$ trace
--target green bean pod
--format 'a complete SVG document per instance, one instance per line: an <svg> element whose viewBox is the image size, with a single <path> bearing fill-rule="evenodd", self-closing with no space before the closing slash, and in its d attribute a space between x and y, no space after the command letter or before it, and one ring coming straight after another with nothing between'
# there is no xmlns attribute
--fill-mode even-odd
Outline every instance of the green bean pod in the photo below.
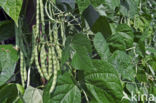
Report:
<svg viewBox="0 0 156 103"><path fill-rule="evenodd" d="M44 77L48 80L49 80L49 76L47 72L47 69L45 63L46 65L46 60L47 56L46 55L45 46L43 45L42 44L40 56L41 64L41 69L43 72Z"/></svg>
<svg viewBox="0 0 156 103"><path fill-rule="evenodd" d="M54 91L56 84L57 80L57 76L58 64L57 60L56 55L53 55L53 69L54 67L53 74L53 80L52 85L50 89L50 93L52 93Z"/></svg>
<svg viewBox="0 0 156 103"><path fill-rule="evenodd" d="M50 78L52 74L52 68L53 64L52 66L53 62L52 57L53 56L51 47L49 47L48 50L49 51L48 54L48 73Z"/></svg>
<svg viewBox="0 0 156 103"><path fill-rule="evenodd" d="M58 36L58 30L57 25L58 24L54 25L54 31L53 29L54 37L54 42L56 49L59 59L61 59L62 55L62 51L59 45Z"/></svg>
<svg viewBox="0 0 156 103"><path fill-rule="evenodd" d="M32 65L35 58L35 48L32 48L32 53L29 65L30 67Z"/></svg>
<svg viewBox="0 0 156 103"><path fill-rule="evenodd" d="M21 81L24 88L25 86L25 80L24 77L25 79L24 72L24 56L22 51L20 51L20 69Z"/></svg>
<svg viewBox="0 0 156 103"><path fill-rule="evenodd" d="M37 46L35 46L34 50L35 48L35 63L39 73L42 78L44 77L39 64L38 59L38 53Z"/></svg>
<svg viewBox="0 0 156 103"><path fill-rule="evenodd" d="M40 9L39 11L40 7L40 1L38 0L36 0L36 6L37 4L36 9L36 36L35 36L36 38L39 34L39 25L40 25L39 23L40 19L39 21L40 17L39 19Z"/></svg>
<svg viewBox="0 0 156 103"><path fill-rule="evenodd" d="M63 44L64 47L66 39L65 31L64 22L62 22L61 25L61 33Z"/></svg>
<svg viewBox="0 0 156 103"><path fill-rule="evenodd" d="M27 79L27 75L26 64L24 61L23 64L24 68L23 66L24 76L24 81L28 80Z"/></svg>
<svg viewBox="0 0 156 103"><path fill-rule="evenodd" d="M32 41L32 52L30 61L29 66L31 66L34 60L35 56L35 33L36 33L35 29L36 31L35 26L33 26Z"/></svg>
<svg viewBox="0 0 156 103"><path fill-rule="evenodd" d="M40 8L41 16L42 28L42 33L45 34L45 26L44 13L43 0L40 0Z"/></svg>

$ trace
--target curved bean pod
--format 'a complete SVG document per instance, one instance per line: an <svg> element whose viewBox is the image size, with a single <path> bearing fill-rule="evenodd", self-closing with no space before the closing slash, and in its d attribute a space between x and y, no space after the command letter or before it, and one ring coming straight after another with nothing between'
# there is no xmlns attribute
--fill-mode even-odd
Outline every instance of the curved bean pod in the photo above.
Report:
<svg viewBox="0 0 156 103"><path fill-rule="evenodd" d="M39 64L38 59L38 53L37 46L35 46L34 50L35 48L35 63L39 73L42 78L44 77Z"/></svg>

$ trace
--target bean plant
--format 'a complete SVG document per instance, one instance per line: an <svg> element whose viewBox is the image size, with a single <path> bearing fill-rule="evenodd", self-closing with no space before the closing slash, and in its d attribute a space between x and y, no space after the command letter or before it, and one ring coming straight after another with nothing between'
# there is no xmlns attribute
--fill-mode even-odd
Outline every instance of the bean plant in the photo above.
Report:
<svg viewBox="0 0 156 103"><path fill-rule="evenodd" d="M152 0L73 0L2 0L0 3L0 26L0 103L156 103L156 41L156 1Z"/></svg>

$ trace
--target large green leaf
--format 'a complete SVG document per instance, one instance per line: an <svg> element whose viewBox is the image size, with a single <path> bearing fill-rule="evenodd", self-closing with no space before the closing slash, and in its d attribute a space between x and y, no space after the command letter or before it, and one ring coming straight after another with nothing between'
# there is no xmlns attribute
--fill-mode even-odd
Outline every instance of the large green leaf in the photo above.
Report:
<svg viewBox="0 0 156 103"><path fill-rule="evenodd" d="M0 103L13 103L13 101L15 101L18 96L18 90L15 84L9 84L7 85L6 85L1 88L0 89Z"/></svg>
<svg viewBox="0 0 156 103"><path fill-rule="evenodd" d="M92 62L90 57L89 54L91 54L92 48L90 41L85 37L87 36L80 34L78 34L74 36L72 41L71 46L72 47L74 51L72 52L74 52L74 56L72 58L72 63L71 63L74 68L80 70L88 70L93 68Z"/></svg>
<svg viewBox="0 0 156 103"><path fill-rule="evenodd" d="M97 33L94 38L94 45L98 53L103 60L107 60L110 54L110 51L107 43L105 39L101 33Z"/></svg>
<svg viewBox="0 0 156 103"><path fill-rule="evenodd" d="M71 41L71 38L68 38L68 41L66 42L66 46L63 52L63 54L66 56L62 57L62 60L63 64L68 60L71 55L72 57L72 61L71 63L72 65L75 69L84 70L92 69L93 67L90 56L89 56L92 52L92 47L91 43L88 38L84 35L80 33L78 34L76 34L72 39Z"/></svg>
<svg viewBox="0 0 156 103"><path fill-rule="evenodd" d="M52 82L52 78L49 82L44 91L43 96L44 103L81 103L81 93L78 87L75 85L71 76L69 73L66 73L62 75L59 75L55 91L50 95L49 96L49 92Z"/></svg>
<svg viewBox="0 0 156 103"><path fill-rule="evenodd" d="M9 39L9 38L14 36L14 23L11 21L7 21L9 20L5 21L0 21L0 41L6 40Z"/></svg>
<svg viewBox="0 0 156 103"><path fill-rule="evenodd" d="M110 57L109 61L111 62L115 69L117 69L118 72L121 78L125 80L126 78L126 80L130 80L130 81L134 80L135 76L136 76L135 69L133 64L132 57L131 57L124 52L122 51L115 51L112 56L113 57ZM128 73L128 77L127 75Z"/></svg>
<svg viewBox="0 0 156 103"><path fill-rule="evenodd" d="M101 32L104 36L106 39L111 36L112 32L108 21L106 17L104 16L100 16L96 21L91 28L91 29L94 33Z"/></svg>
<svg viewBox="0 0 156 103"><path fill-rule="evenodd" d="M43 103L42 97L43 91L40 90L36 88L34 88L30 86L28 87L27 88L25 91L23 98L25 102L26 103Z"/></svg>
<svg viewBox="0 0 156 103"><path fill-rule="evenodd" d="M116 70L114 69L112 65L104 61L98 60L94 60L93 63L96 69L94 70L86 71L84 74L85 82L87 89L90 91L91 95L90 94L91 98L94 102L91 103L120 103L123 95L122 93L123 91L121 83Z"/></svg>
<svg viewBox="0 0 156 103"><path fill-rule="evenodd" d="M14 73L15 68L16 64L16 63L18 59L17 51L14 49L12 45L0 45L0 86L4 84L6 81L7 83L7 81Z"/></svg>
<svg viewBox="0 0 156 103"><path fill-rule="evenodd" d="M22 5L23 0L0 0L0 5L11 18L15 21L16 25L18 25L18 20L20 13Z"/></svg>
<svg viewBox="0 0 156 103"><path fill-rule="evenodd" d="M93 65L90 57L89 56L87 51L86 48L80 45L76 45L78 46L75 46L76 50L75 48L76 52L73 57L72 59L72 63L71 63L74 68L79 70L83 70L87 71L93 69Z"/></svg>
<svg viewBox="0 0 156 103"><path fill-rule="evenodd" d="M90 41L87 37L87 36L80 33L78 34L77 34L73 37L72 42L72 46L73 44L76 49L77 45L80 45L85 47L90 54L92 51L92 46Z"/></svg>

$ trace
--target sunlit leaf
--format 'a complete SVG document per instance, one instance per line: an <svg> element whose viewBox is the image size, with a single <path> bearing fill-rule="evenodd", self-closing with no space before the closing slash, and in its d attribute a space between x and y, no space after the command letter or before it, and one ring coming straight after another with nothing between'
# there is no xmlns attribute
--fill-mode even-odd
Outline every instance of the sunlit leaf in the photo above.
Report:
<svg viewBox="0 0 156 103"><path fill-rule="evenodd" d="M22 4L23 0L0 0L0 5L9 16L15 21L16 25L18 25L18 20L22 6Z"/></svg>

